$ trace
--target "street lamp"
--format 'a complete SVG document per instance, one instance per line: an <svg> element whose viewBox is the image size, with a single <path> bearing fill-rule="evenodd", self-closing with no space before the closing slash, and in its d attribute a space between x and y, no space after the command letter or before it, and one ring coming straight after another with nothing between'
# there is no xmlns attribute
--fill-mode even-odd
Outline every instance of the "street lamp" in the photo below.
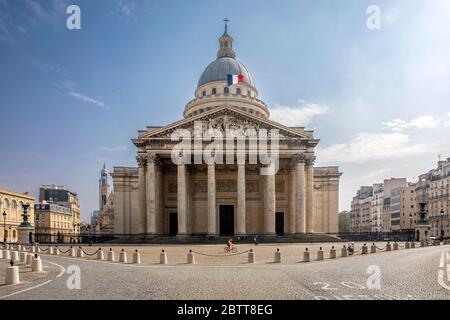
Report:
<svg viewBox="0 0 450 320"><path fill-rule="evenodd" d="M39 243L39 223L40 217L39 219L39 214L36 214L36 219L35 217L36 225L36 229L35 242Z"/></svg>
<svg viewBox="0 0 450 320"><path fill-rule="evenodd" d="M411 213L409 216L410 222L410 233L412 233L412 221L413 217Z"/></svg>
<svg viewBox="0 0 450 320"><path fill-rule="evenodd" d="M6 217L7 215L5 210L2 215L3 215L4 225L4 237L3 241L5 245L7 240L6 237Z"/></svg>
<svg viewBox="0 0 450 320"><path fill-rule="evenodd" d="M444 211L442 208L440 212L441 220L441 241L443 240L445 231L444 230L443 225Z"/></svg>
<svg viewBox="0 0 450 320"><path fill-rule="evenodd" d="M12 242L11 239L11 231L12 227L10 225L8 228L9 232L8 230L8 237L10 240L10 244Z"/></svg>

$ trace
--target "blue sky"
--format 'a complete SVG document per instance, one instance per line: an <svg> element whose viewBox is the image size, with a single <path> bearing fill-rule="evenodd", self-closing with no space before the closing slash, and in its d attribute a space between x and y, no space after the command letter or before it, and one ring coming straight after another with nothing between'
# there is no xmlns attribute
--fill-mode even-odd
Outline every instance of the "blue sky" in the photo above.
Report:
<svg viewBox="0 0 450 320"><path fill-rule="evenodd" d="M42 0L0 0L0 105L1 117L0 186L36 195L40 184L64 184L79 194L85 220L97 206L97 183L103 161L110 168L119 165L135 166L135 149L129 140L148 125L163 125L181 119L184 105L192 98L200 73L215 58L225 16L231 19L229 30L235 40L234 46L238 58L252 73L261 97L271 108L273 119L289 125L306 125L320 140L317 165L339 165L343 175L341 181L340 208L348 210L352 196L360 185L368 185L390 177L406 177L410 179L434 167L439 155L450 157L450 145L446 140L450 132L450 2L445 0L361 1L196 1L92 0L88 1ZM66 28L66 6L75 3L81 7L82 30L70 31ZM369 30L366 25L368 5L378 5L382 13L381 30Z"/></svg>

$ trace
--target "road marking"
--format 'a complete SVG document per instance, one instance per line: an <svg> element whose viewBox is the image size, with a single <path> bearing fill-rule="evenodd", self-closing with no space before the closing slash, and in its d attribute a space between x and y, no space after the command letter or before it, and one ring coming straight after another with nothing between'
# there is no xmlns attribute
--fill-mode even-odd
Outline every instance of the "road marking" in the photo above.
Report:
<svg viewBox="0 0 450 320"><path fill-rule="evenodd" d="M450 290L450 285L449 287L448 283L450 283L450 264L449 253L443 252L442 252L439 266L438 277L438 283L439 285L447 290ZM445 274L445 271L447 271L447 284L446 282L444 278ZM447 270L445 270L445 262L447 262ZM444 260L448 259L447 260L447 261Z"/></svg>
<svg viewBox="0 0 450 320"><path fill-rule="evenodd" d="M20 294L28 291L36 289L40 287L48 284L52 282L54 280L48 280L38 285L31 287L15 292L8 294L4 296L0 296L0 300L3 299ZM65 268L62 266L56 263L51 262L46 260L43 260L44 263L46 263L54 265L60 268L62 270L61 271L56 277L56 278L60 278L65 272Z"/></svg>
<svg viewBox="0 0 450 320"><path fill-rule="evenodd" d="M63 266L53 262L51 262L47 260L42 260L46 263L48 263L56 266L60 268L61 270L61 271L56 277L56 278L60 278L61 276L65 274L65 270L67 270Z"/></svg>
<svg viewBox="0 0 450 320"><path fill-rule="evenodd" d="M38 288L47 284L51 283L54 280L47 280L47 281L38 285L28 288L15 292L12 293L4 296L1 296L0 299L3 299L20 294L34 289Z"/></svg>

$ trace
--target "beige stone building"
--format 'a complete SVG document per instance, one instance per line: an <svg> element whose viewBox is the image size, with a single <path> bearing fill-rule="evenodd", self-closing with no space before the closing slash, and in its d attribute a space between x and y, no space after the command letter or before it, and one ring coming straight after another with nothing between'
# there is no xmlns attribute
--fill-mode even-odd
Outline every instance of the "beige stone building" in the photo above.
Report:
<svg viewBox="0 0 450 320"><path fill-rule="evenodd" d="M70 190L64 186L58 185L42 185L39 190L39 200L40 204L53 204L67 208L70 210L71 218L71 224L70 226L73 239L79 238L80 232L80 225L81 221L80 216L80 205L78 197L76 193Z"/></svg>
<svg viewBox="0 0 450 320"><path fill-rule="evenodd" d="M15 243L19 241L19 226L23 220L22 215L23 213L22 204L26 204L30 206L28 213L29 215L29 221L34 227L34 209L35 197L25 194L1 188L0 189L0 242Z"/></svg>
<svg viewBox="0 0 450 320"><path fill-rule="evenodd" d="M400 229L404 230L409 229L414 229L417 222L419 218L418 214L419 208L416 193L416 185L411 183L408 187L404 187L400 189L401 204L400 209Z"/></svg>
<svg viewBox="0 0 450 320"><path fill-rule="evenodd" d="M439 161L436 169L431 170L427 173L419 176L418 186L416 190L418 202L427 202L427 219L431 226L431 236L435 237L439 237L442 235L446 237L450 236L450 221L449 217L450 201L449 191L450 177L450 158L445 159L447 160Z"/></svg>
<svg viewBox="0 0 450 320"><path fill-rule="evenodd" d="M351 232L371 232L372 226L372 210L371 210L373 194L373 186L363 186L357 191L357 195L353 199L351 205L351 209L350 213L351 217Z"/></svg>
<svg viewBox="0 0 450 320"><path fill-rule="evenodd" d="M35 222L35 229L37 236L36 242L74 242L78 237L73 232L73 216L70 208L51 203L45 203L35 204L35 213L36 217Z"/></svg>
<svg viewBox="0 0 450 320"><path fill-rule="evenodd" d="M182 120L163 127L149 127L138 132L138 137L132 141L137 148L138 168L115 167L112 174L114 191L114 221L115 233L127 237L139 237L149 239L159 236L176 235L180 237L199 236L260 235L265 236L334 233L338 232L338 198L340 173L337 167L314 167L315 157L315 148L319 142L313 135L312 131L297 127L287 127L271 120L269 110L265 103L258 98L258 91L249 70L235 58L232 38L226 31L219 40L220 48L216 59L205 70L201 76L193 98L185 107ZM230 129L246 133L254 131L257 135L241 144L235 143L234 139L223 141L224 146L232 140L232 145L222 156L220 152L214 153L215 161L211 162L203 161L202 155L213 140L204 139L204 133L211 131L224 135ZM254 143L261 145L263 141L260 137L266 131L279 133L279 164L276 174L262 174L269 164L257 158ZM184 151L178 154L183 160L182 164L174 161L173 155L180 141L172 138L181 130L190 136L185 140L189 146L189 152ZM241 81L230 85L230 74ZM194 139L198 133L202 137L199 142ZM270 140L271 147L275 144Z"/></svg>

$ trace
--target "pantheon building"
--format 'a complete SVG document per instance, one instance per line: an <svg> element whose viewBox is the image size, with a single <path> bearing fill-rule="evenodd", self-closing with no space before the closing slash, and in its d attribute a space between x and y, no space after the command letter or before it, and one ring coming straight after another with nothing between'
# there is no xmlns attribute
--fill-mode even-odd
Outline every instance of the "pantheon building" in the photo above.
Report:
<svg viewBox="0 0 450 320"><path fill-rule="evenodd" d="M132 140L137 149L137 167L115 167L112 174L115 197L114 206L114 233L125 239L149 241L172 237L176 239L212 239L222 236L232 236L269 238L311 239L315 236L338 232L338 198L340 173L337 167L315 167L315 148L319 142L310 131L302 127L288 127L270 120L270 113L266 104L259 98L254 79L248 69L236 59L232 37L225 31L219 40L220 47L216 59L207 66L200 78L192 100L184 108L183 119L163 127L150 126L143 130L139 130L136 138ZM277 129L279 133L279 168L275 175L261 175L262 163L250 163L248 145L242 150L246 155L246 160L230 164L189 162L178 164L171 159L172 150L178 142L172 140L172 134L177 130L181 129L193 132L195 123L201 122L205 127L212 126L221 130L229 128L252 129L256 131ZM230 75L235 79L239 79L238 83L229 85Z"/></svg>

